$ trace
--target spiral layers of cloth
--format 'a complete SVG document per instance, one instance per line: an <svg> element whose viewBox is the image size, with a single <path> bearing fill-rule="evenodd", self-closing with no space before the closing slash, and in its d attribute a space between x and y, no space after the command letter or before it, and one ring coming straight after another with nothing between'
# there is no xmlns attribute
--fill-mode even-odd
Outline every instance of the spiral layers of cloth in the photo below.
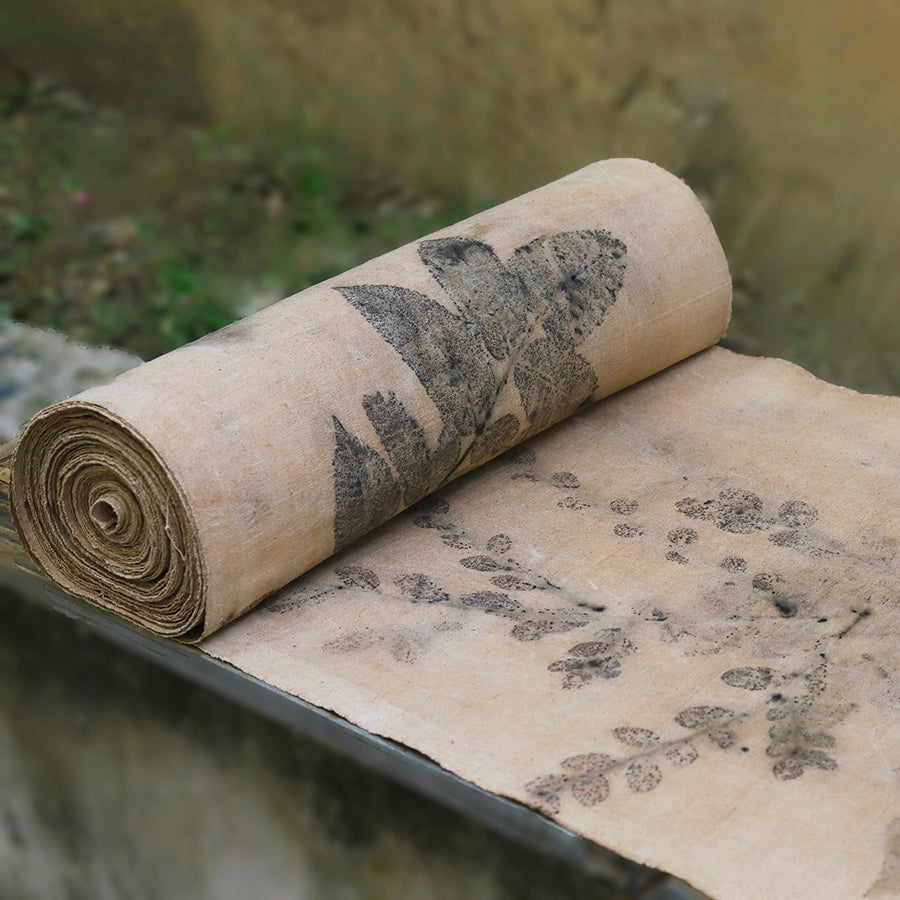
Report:
<svg viewBox="0 0 900 900"><path fill-rule="evenodd" d="M181 491L151 447L105 410L76 404L62 404L33 420L18 448L15 478L27 486L27 491L15 491L20 504L19 514L28 518L31 528L23 533L29 553L56 583L77 596L89 596L97 603L162 636L187 636L202 623L201 585L202 569L187 505ZM29 497L43 498L36 504Z"/></svg>

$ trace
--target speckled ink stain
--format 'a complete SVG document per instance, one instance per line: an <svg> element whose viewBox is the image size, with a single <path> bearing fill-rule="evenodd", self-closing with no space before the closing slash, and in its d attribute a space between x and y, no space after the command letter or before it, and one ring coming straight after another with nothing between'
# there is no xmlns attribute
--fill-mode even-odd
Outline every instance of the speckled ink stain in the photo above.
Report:
<svg viewBox="0 0 900 900"><path fill-rule="evenodd" d="M563 673L562 686L565 690L581 688L594 679L609 679L618 678L622 671L622 659L633 654L636 650L634 644L617 629L608 629L600 633L597 639L579 643L568 649L569 656L551 663L547 671Z"/></svg>

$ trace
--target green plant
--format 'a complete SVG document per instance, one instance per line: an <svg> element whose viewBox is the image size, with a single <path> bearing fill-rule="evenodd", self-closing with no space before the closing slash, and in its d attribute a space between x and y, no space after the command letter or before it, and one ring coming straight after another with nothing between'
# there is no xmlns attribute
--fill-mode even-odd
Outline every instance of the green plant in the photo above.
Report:
<svg viewBox="0 0 900 900"><path fill-rule="evenodd" d="M433 204L381 178L361 174L340 147L299 134L279 145L259 146L237 140L224 129L173 129L78 101L79 115L57 115L52 98L32 90L12 116L0 105L0 302L14 317L39 325L57 328L84 342L117 346L150 358L219 328L261 304L309 286L475 211L474 206L455 203Z"/></svg>

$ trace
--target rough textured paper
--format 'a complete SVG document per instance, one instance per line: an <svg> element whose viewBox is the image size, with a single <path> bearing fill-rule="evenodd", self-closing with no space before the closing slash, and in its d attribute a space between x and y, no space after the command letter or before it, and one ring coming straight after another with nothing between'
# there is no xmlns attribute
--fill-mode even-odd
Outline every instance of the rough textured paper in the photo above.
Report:
<svg viewBox="0 0 900 900"><path fill-rule="evenodd" d="M381 257L125 375L38 415L23 434L12 468L12 508L24 545L59 585L162 635L197 637L236 617L271 592L442 484L577 410L581 405L619 390L717 341L727 326L731 292L727 265L709 219L688 187L660 168L639 160L613 160L588 167L546 187Z"/></svg>
<svg viewBox="0 0 900 900"><path fill-rule="evenodd" d="M723 255L699 202L679 180L644 162L618 160L598 165L359 268L38 416L20 442L13 466L13 506L24 543L47 572L68 589L167 636L204 636L267 596L257 610L201 641L201 649L283 690L414 748L474 783L527 804L623 854L679 874L718 898L900 897L900 609L898 605L900 400L865 396L821 383L789 364L710 350L680 362L718 339L727 320L730 285Z"/></svg>
<svg viewBox="0 0 900 900"><path fill-rule="evenodd" d="M782 361L754 360L714 348L599 404L444 489L265 601L256 611L201 643L202 650L379 734L401 741L489 790L534 806L574 830L631 857L674 872L718 898L900 897L900 634L899 399L860 395L822 382Z"/></svg>

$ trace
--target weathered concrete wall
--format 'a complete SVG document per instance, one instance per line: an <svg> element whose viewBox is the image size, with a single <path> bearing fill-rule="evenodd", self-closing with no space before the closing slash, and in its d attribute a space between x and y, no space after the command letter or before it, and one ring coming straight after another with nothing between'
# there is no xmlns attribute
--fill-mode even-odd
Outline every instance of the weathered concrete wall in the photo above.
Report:
<svg viewBox="0 0 900 900"><path fill-rule="evenodd" d="M500 199L525 190L597 158L613 155L642 155L680 173L703 194L723 239L736 279L743 350L790 356L830 378L884 391L900 384L900 261L892 247L900 226L899 60L894 39L900 27L900 6L879 0L847 3L806 0L673 0L644 5L621 0L492 0L486 2L283 0L25 0L5 17L0 45L16 56L56 68L62 77L118 102L156 108L168 116L203 118L275 141L322 134L344 141L356 159L414 185Z"/></svg>
<svg viewBox="0 0 900 900"><path fill-rule="evenodd" d="M0 574L0 897L18 900L289 900L404 900L474 898L478 900L626 900L689 900L700 895L650 871L610 858L607 877L589 877L502 838L331 753L101 641L61 615L47 612L3 587Z"/></svg>

